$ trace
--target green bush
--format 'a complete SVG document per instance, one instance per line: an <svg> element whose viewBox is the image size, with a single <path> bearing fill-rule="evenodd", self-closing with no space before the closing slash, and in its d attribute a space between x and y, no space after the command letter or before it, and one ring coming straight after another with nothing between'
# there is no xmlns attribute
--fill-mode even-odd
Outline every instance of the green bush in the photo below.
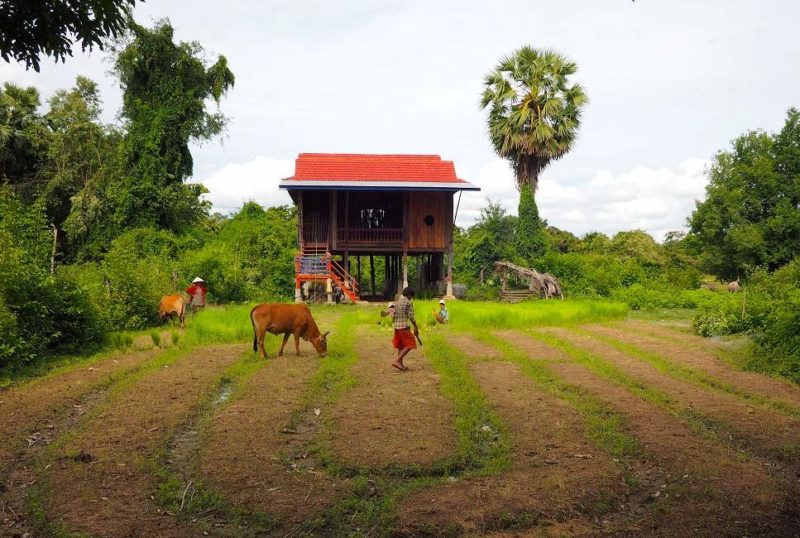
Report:
<svg viewBox="0 0 800 538"><path fill-rule="evenodd" d="M761 271L751 275L747 289L748 315L752 325L751 332L756 347L747 365L752 368L784 376L796 382L800 382L800 257L771 274Z"/></svg>

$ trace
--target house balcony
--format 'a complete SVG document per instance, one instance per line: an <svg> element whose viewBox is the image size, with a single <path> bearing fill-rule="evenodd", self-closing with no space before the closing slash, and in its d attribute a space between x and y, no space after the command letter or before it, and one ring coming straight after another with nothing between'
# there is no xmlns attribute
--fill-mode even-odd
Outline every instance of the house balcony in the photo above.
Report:
<svg viewBox="0 0 800 538"><path fill-rule="evenodd" d="M337 230L337 244L340 248L346 246L351 248L356 247L378 246L391 247L397 247L402 244L403 236L403 228L351 228Z"/></svg>

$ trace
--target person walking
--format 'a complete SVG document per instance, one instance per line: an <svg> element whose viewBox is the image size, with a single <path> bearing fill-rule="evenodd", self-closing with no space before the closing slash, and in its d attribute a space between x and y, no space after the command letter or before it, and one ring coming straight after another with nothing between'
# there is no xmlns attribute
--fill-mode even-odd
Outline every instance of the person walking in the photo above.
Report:
<svg viewBox="0 0 800 538"><path fill-rule="evenodd" d="M192 282L190 286L186 289L186 293L190 296L190 304L192 308L192 314L205 307L206 301L206 285L203 279L197 276Z"/></svg>
<svg viewBox="0 0 800 538"><path fill-rule="evenodd" d="M416 339L419 335L419 332L414 313L413 300L415 293L411 287L406 287L403 292L395 307L393 322L394 332L393 341L393 345L397 352L397 359L390 365L403 373L408 369L404 364L404 359L411 350L416 348ZM410 329L411 324L414 328L413 335Z"/></svg>

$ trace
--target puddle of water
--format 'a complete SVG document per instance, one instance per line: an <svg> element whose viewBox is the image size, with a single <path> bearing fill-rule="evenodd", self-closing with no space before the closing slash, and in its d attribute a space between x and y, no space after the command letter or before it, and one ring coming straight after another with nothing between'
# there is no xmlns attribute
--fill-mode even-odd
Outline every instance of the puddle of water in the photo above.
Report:
<svg viewBox="0 0 800 538"><path fill-rule="evenodd" d="M221 387L219 393L216 398L214 402L216 405L221 404L227 401L230 397L233 392L234 388L231 383L224 383Z"/></svg>

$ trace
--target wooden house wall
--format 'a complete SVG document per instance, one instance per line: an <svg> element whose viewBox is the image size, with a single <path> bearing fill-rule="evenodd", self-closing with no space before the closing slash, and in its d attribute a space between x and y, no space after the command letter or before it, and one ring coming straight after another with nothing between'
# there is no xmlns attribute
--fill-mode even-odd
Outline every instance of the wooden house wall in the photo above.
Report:
<svg viewBox="0 0 800 538"><path fill-rule="evenodd" d="M446 249L449 245L452 234L453 197L452 193L442 192L408 192L408 206L406 226L407 249L411 251L419 249ZM434 217L432 225L428 225L425 221L428 216Z"/></svg>
<svg viewBox="0 0 800 538"><path fill-rule="evenodd" d="M337 244L337 230L364 228L361 209L383 209L387 212L382 228L402 228L405 222L403 233L404 245L389 246L377 242L373 245L359 244L357 250L380 252L384 248L393 251L402 250L428 252L443 252L448 250L452 239L453 225L453 194L449 192L421 192L417 191L391 192L352 191L348 194L344 191L304 191L301 196L302 215L300 221L303 227L306 242L316 243L324 236L329 248L339 250L346 246ZM428 215L434 219L431 225L424 223Z"/></svg>

